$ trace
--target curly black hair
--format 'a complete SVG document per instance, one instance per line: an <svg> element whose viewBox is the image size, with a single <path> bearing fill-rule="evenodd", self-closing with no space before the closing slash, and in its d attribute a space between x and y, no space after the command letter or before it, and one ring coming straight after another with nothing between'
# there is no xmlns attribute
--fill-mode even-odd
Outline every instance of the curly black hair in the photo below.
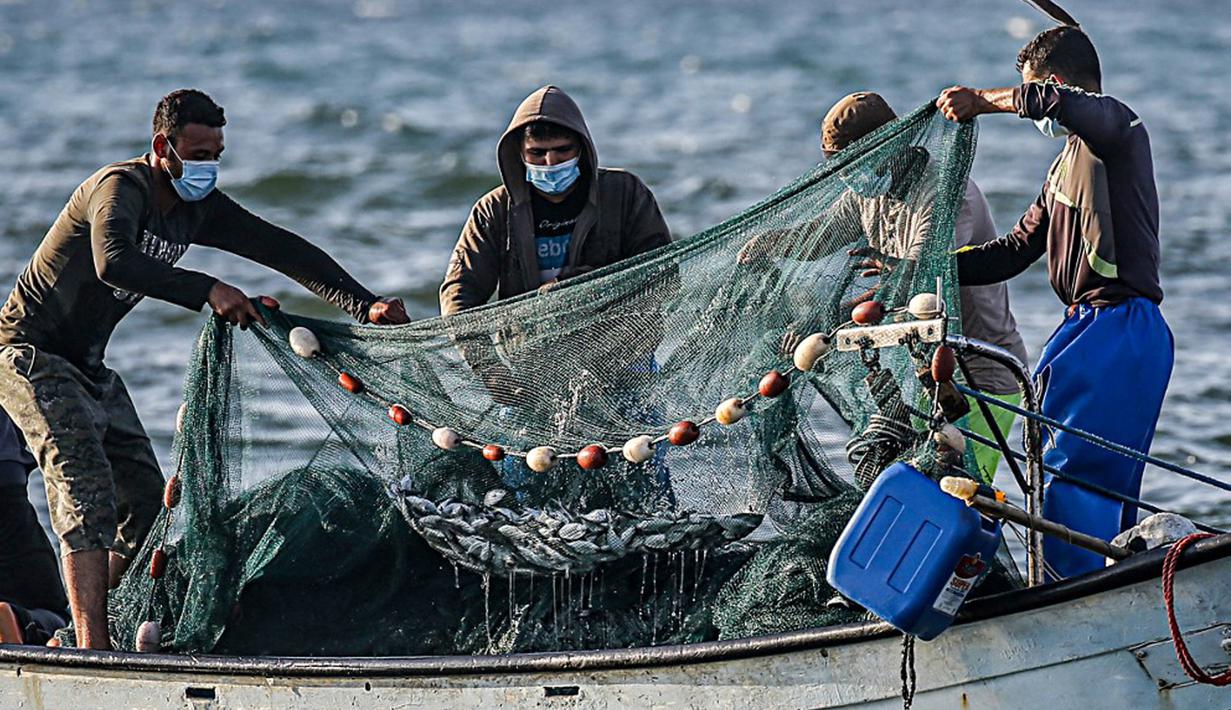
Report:
<svg viewBox="0 0 1231 710"><path fill-rule="evenodd" d="M173 145L179 133L188 123L197 123L212 127L225 127L226 121L223 108L204 92L194 89L179 89L168 94L161 99L155 111L153 119L153 135L164 134Z"/></svg>
<svg viewBox="0 0 1231 710"><path fill-rule="evenodd" d="M1080 28L1069 26L1060 26L1041 32L1018 53L1016 66L1019 73L1027 64L1037 75L1057 74L1071 84L1094 91L1101 91L1101 70L1097 53L1089 37Z"/></svg>

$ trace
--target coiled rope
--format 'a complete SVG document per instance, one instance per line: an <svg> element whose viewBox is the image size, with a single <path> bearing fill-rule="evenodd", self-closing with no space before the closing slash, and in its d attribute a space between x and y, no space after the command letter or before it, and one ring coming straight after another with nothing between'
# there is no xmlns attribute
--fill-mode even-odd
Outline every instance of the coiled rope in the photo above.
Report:
<svg viewBox="0 0 1231 710"><path fill-rule="evenodd" d="M1175 614L1174 603L1174 580L1178 563L1184 549L1189 545L1199 540L1214 536L1208 533L1195 533L1182 538L1173 545L1165 557L1162 573L1163 594L1170 632L1179 663L1187 675L1197 682L1220 687L1231 685L1231 668L1216 676L1209 675L1196 663L1183 639Z"/></svg>

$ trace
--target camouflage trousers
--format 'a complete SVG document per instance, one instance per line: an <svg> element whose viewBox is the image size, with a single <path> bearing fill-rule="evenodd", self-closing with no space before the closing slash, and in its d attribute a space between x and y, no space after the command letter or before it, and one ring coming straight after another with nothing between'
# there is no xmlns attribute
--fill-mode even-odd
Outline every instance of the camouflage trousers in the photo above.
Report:
<svg viewBox="0 0 1231 710"><path fill-rule="evenodd" d="M150 442L123 382L115 372L105 368L88 375L64 358L24 344L0 345L0 405L22 432L45 478L52 527L61 541L62 553L107 549L132 558L153 524L161 504L163 478Z"/></svg>

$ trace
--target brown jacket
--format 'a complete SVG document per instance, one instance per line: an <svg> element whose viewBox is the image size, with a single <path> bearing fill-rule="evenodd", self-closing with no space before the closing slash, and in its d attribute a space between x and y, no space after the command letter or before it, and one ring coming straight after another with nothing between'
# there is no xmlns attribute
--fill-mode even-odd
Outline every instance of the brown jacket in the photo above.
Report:
<svg viewBox="0 0 1231 710"><path fill-rule="evenodd" d="M442 314L448 315L486 303L495 292L500 300L528 292L540 286L530 192L521 155L522 128L533 121L548 121L574 130L582 137L581 169L588 173L589 199L579 216L568 251L565 268L571 272L579 267L601 267L669 243L671 236L652 193L637 176L622 170L598 168L597 154L580 109L567 94L555 86L546 86L534 92L521 103L498 144L498 160L503 183L476 202L453 251L439 295Z"/></svg>

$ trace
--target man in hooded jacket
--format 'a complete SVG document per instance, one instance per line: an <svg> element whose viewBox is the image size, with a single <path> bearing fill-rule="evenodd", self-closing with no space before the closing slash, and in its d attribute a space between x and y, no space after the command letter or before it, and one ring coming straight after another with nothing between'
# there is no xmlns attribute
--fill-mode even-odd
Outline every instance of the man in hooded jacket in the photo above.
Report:
<svg viewBox="0 0 1231 710"><path fill-rule="evenodd" d="M561 88L545 85L522 101L498 144L498 161L503 183L482 197L473 207L454 250L440 292L441 313L447 316L485 303L494 295L503 300L665 245L672 239L651 190L636 175L622 170L598 167L597 153L579 107Z"/></svg>

